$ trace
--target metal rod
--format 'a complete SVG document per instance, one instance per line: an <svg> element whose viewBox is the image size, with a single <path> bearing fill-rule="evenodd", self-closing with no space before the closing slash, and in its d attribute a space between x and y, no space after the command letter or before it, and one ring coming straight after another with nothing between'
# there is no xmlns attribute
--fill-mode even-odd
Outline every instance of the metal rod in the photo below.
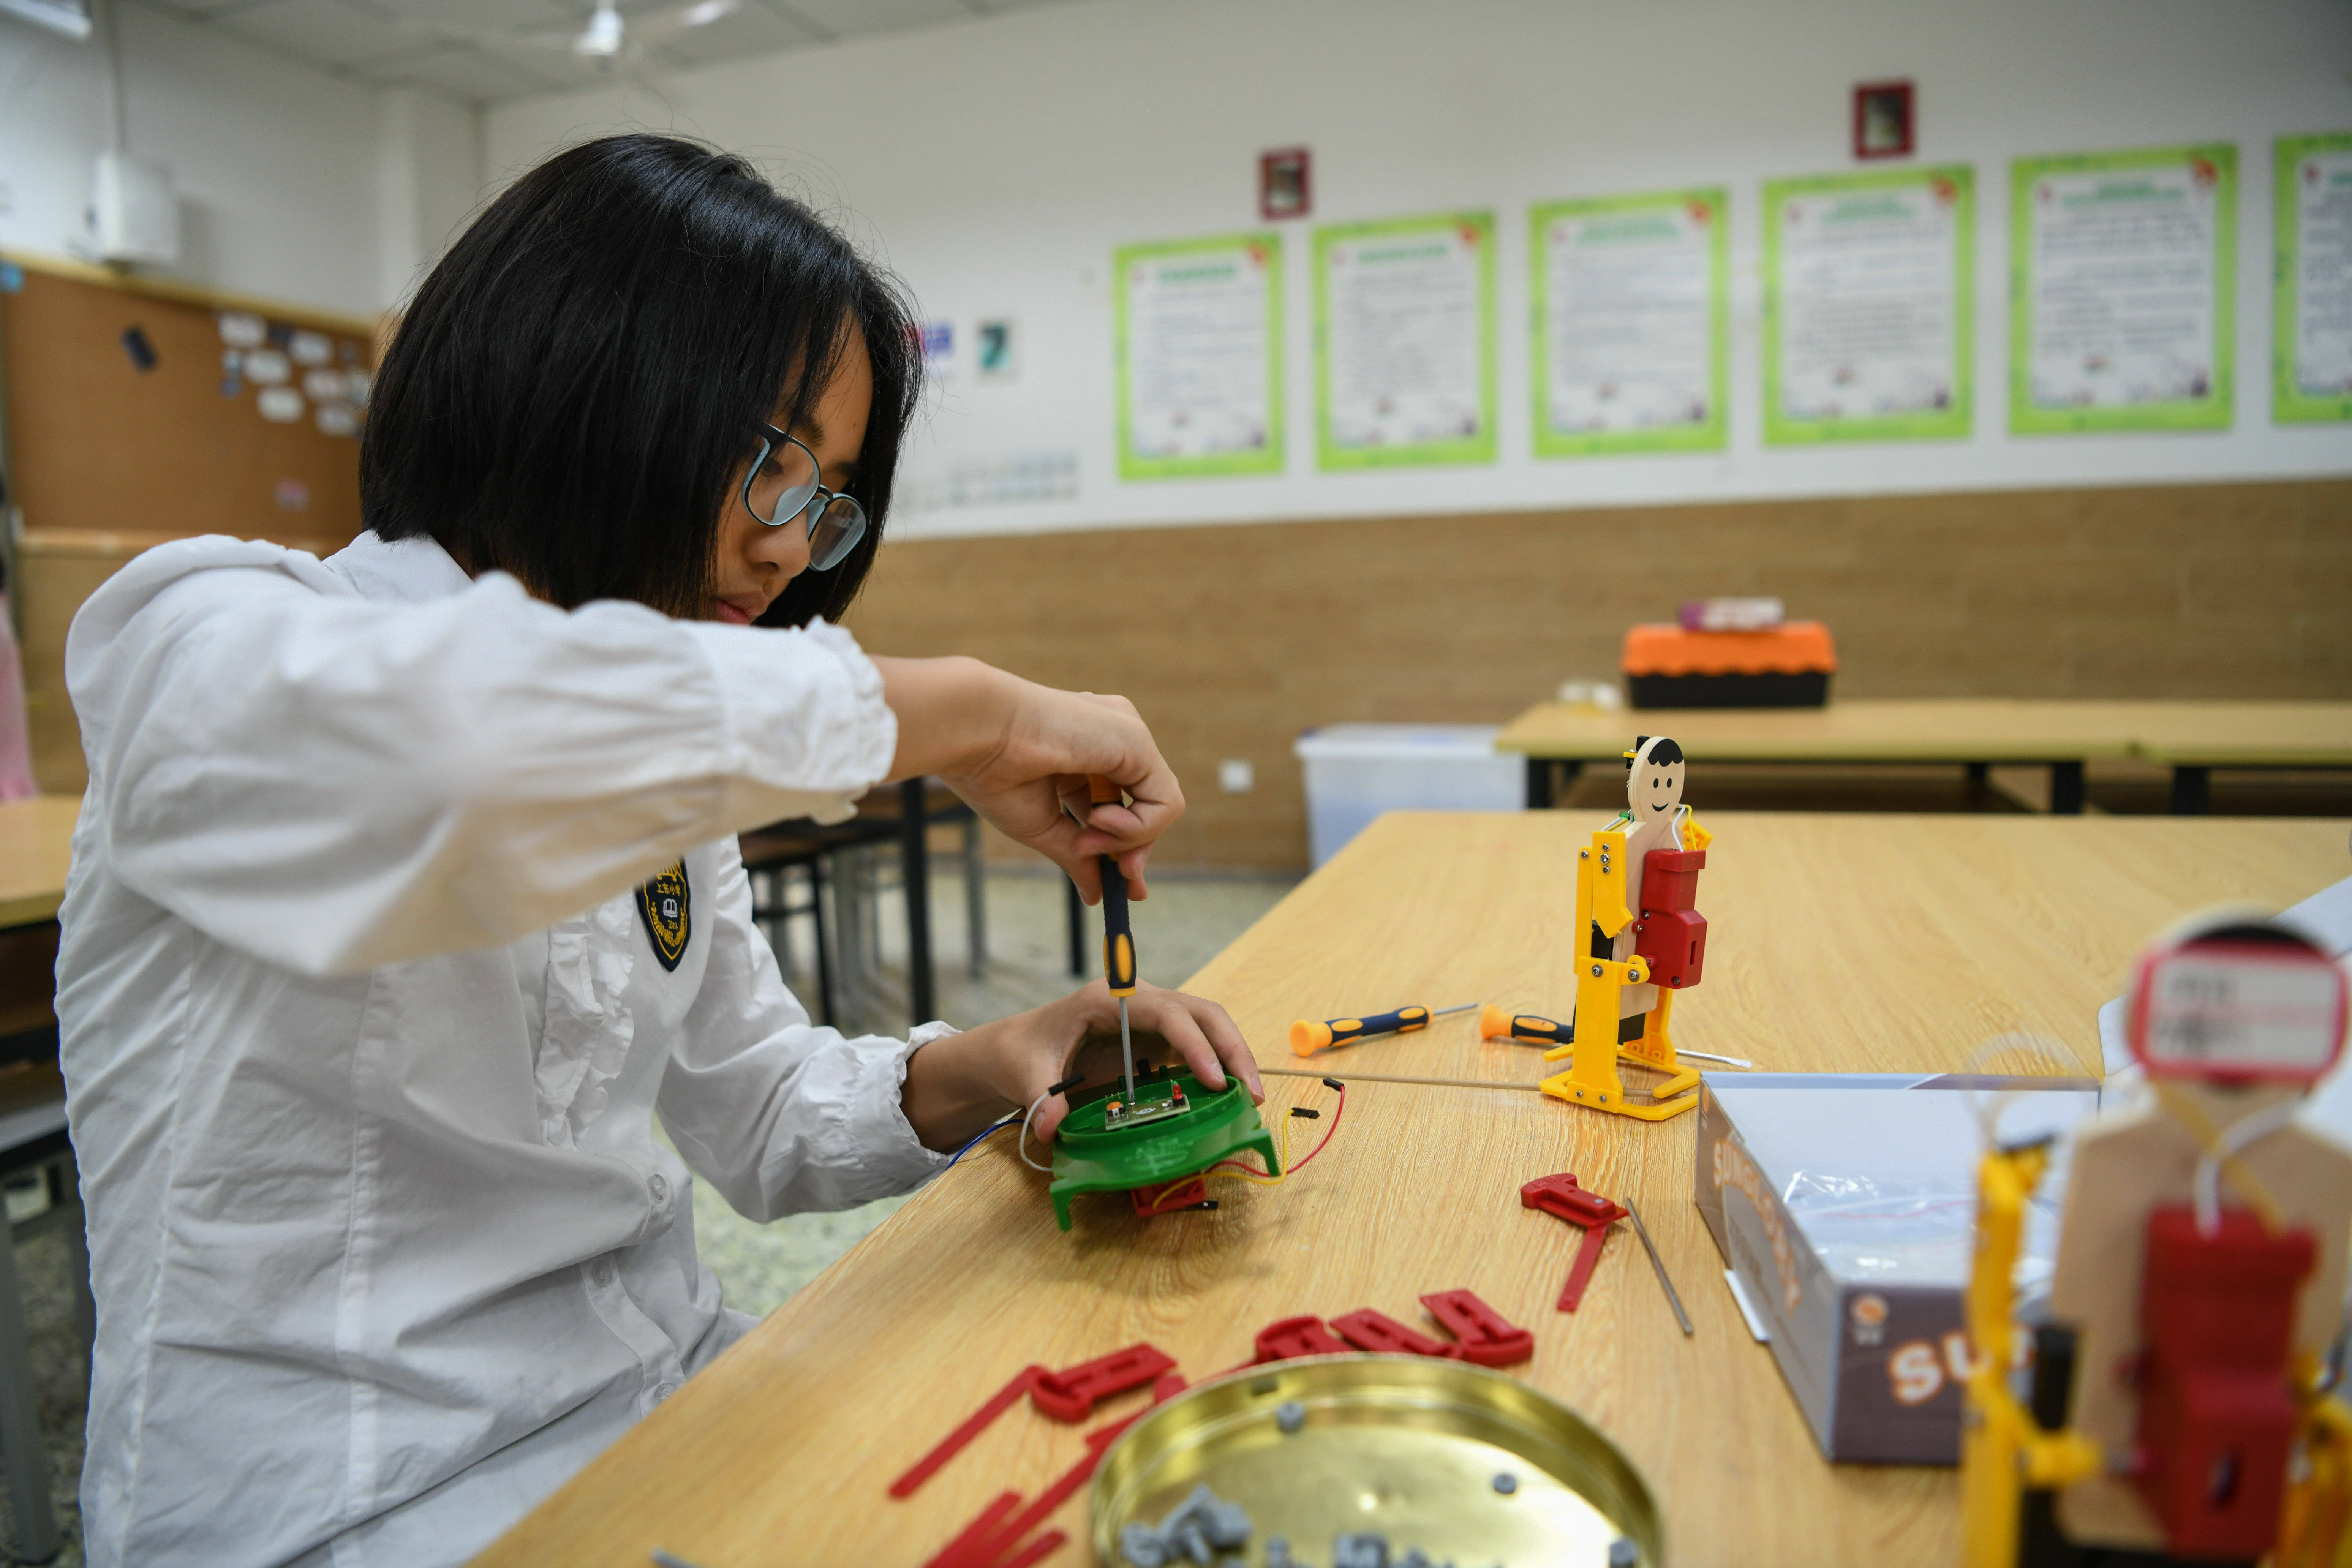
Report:
<svg viewBox="0 0 2352 1568"><path fill-rule="evenodd" d="M1478 1001L1434 1010L1431 1015L1432 1018L1465 1011L1479 1007L1482 1004Z"/></svg>
<svg viewBox="0 0 2352 1568"><path fill-rule="evenodd" d="M1532 1091L1540 1092L1540 1085L1534 1082L1368 1074L1337 1070L1297 1069L1260 1065L1261 1075L1318 1079L1334 1078L1345 1081L1369 1081L1416 1085Z"/></svg>
<svg viewBox="0 0 2352 1568"><path fill-rule="evenodd" d="M1687 1057L1723 1064L1741 1068L1752 1069L1754 1065L1751 1060L1685 1048L1676 1047L1677 1057Z"/></svg>
<svg viewBox="0 0 2352 1568"><path fill-rule="evenodd" d="M1136 1083L1131 1040L1128 998L1122 995L1118 1000L1126 1102L1132 1109L1136 1102Z"/></svg>
<svg viewBox="0 0 2352 1568"><path fill-rule="evenodd" d="M1695 1328L1683 1305L1639 1212L1630 1196L1621 1196L1620 1200L1627 1209L1682 1330L1686 1336L1695 1336Z"/></svg>

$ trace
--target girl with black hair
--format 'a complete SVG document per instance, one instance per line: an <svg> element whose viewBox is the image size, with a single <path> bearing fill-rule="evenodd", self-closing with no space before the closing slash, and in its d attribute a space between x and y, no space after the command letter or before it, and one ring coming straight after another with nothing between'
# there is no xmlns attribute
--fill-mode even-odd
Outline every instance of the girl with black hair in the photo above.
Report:
<svg viewBox="0 0 2352 1568"><path fill-rule="evenodd" d="M735 832L786 816L839 819L876 783L930 773L1097 894L1095 856L1112 853L1137 897L1151 845L1183 808L1177 783L1130 705L1036 687L970 660L870 658L834 625L872 564L919 377L908 311L887 278L740 160L673 139L629 135L571 149L520 179L485 211L423 284L382 365L361 457L365 533L327 562L261 543L201 538L148 552L92 596L71 629L67 670L91 771L62 920L57 1005L100 1314L82 1500L89 1562L416 1566L467 1559L744 1331L694 1252L689 1184L698 1176L753 1218L855 1204L914 1187L998 1113L1036 1101L1113 1011L1102 987L962 1033L931 1023L900 1042L813 1026L753 925ZM1256 1073L1240 1034L1213 1003L1146 987L1135 1008L1212 1085ZM1087 807L1086 774L1116 779L1133 805ZM1049 1140L1066 1106L1046 1096L1033 1131Z"/></svg>

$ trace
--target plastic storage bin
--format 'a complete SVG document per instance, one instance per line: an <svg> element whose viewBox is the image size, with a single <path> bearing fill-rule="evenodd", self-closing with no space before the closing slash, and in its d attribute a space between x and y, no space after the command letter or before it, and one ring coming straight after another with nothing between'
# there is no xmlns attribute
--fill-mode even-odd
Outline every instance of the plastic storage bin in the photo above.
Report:
<svg viewBox="0 0 2352 1568"><path fill-rule="evenodd" d="M1381 813L1395 810L1518 810L1525 805L1525 759L1515 753L1498 753L1493 746L1499 726L1348 723L1306 731L1293 747L1303 763L1313 866L1320 867Z"/></svg>

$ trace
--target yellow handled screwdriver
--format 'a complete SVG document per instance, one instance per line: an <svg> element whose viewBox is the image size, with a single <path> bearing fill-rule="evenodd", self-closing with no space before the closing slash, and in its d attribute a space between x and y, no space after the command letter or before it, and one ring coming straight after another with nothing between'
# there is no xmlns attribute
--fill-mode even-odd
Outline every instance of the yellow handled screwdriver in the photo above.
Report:
<svg viewBox="0 0 2352 1568"><path fill-rule="evenodd" d="M1114 856L1106 854L1099 857L1105 930L1105 973L1109 992L1118 1002L1126 1104L1131 1107L1137 1102L1128 1000L1135 994L1138 983L1138 966L1129 921L1127 883ZM1121 796L1118 787L1107 776L1088 774L1090 805L1119 804Z"/></svg>
<svg viewBox="0 0 2352 1568"><path fill-rule="evenodd" d="M1480 1006L1475 1002L1433 1011L1423 1006L1409 1006L1383 1014L1317 1022L1302 1019L1294 1022L1290 1029L1290 1043L1296 1056L1306 1057L1328 1047L1384 1034L1413 1032L1426 1027L1433 1018Z"/></svg>

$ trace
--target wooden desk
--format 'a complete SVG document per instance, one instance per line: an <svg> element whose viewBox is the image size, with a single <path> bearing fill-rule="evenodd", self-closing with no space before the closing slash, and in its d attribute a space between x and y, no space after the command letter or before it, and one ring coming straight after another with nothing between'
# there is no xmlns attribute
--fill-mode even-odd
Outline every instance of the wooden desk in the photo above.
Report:
<svg viewBox="0 0 2352 1568"><path fill-rule="evenodd" d="M70 858L70 843L80 804L79 797L44 796L0 804L0 930L53 920L61 902Z"/></svg>
<svg viewBox="0 0 2352 1568"><path fill-rule="evenodd" d="M1695 762L1938 763L1965 764L1976 773L1993 763L2042 763L2051 767L2053 812L2070 815L2083 810L2084 763L2137 756L2175 766L2175 810L2201 810L2205 773L2183 780L2183 766L2352 766L2352 703L2114 701L1936 699L1839 701L1820 709L1603 710L1584 705L1541 703L1522 712L1497 738L1497 748L1528 757L1528 805L1552 804L1555 764L1617 760L1635 732L1672 734Z"/></svg>
<svg viewBox="0 0 2352 1568"><path fill-rule="evenodd" d="M1033 1495L1081 1455L1079 1432L1017 1409L905 1503L887 1499L887 1483L1027 1361L1063 1366L1149 1339L1197 1378L1245 1359L1255 1331L1280 1316L1372 1307L1415 1322L1421 1292L1466 1286L1537 1334L1538 1356L1520 1373L1601 1425L1644 1470L1664 1508L1672 1562L1685 1564L1948 1563L1957 1558L1957 1471L1827 1465L1765 1349L1751 1341L1721 1279L1722 1263L1693 1203L1693 1119L1651 1127L1576 1110L1535 1094L1356 1083L1331 1145L1292 1184L1270 1190L1220 1184L1221 1210L1139 1222L1123 1203L1082 1200L1073 1234L1055 1231L1044 1187L1002 1135L931 1186L490 1549L480 1563L641 1568L658 1546L707 1568L801 1563L922 1563L1003 1488ZM2183 910L2233 898L2282 906L2351 872L2344 822L1720 814L1701 901L1713 921L1706 983L1676 1009L1682 1043L1780 1069L1952 1070L1994 1034L2032 1029L2061 1042L2070 1071L2097 1071L2096 1013L2143 942ZM1599 814L1402 814L1381 818L1190 983L1225 1004L1267 1064L1296 1065L1283 1040L1289 1020L1415 1002L1439 1005L1482 997L1555 1014L1570 1005L1573 848ZM1613 1237L1579 1314L1552 1310L1572 1245L1567 1227L1519 1206L1518 1184L1562 1169L1639 1200L1699 1331L1681 1335L1636 1245ZM1476 1042L1463 1016L1313 1059L1331 1070L1532 1080L1547 1070L1530 1047ZM1334 1100L1315 1079L1269 1079L1268 1115ZM1084 1493L1056 1517L1077 1540L1047 1563L1086 1563ZM1992 1068L2051 1070L2021 1054Z"/></svg>
<svg viewBox="0 0 2352 1568"><path fill-rule="evenodd" d="M2146 704L2133 722L2135 753L2172 769L2172 806L2177 814L2201 814L2210 809L2210 778L2212 768L2307 768L2352 766L2352 702L2269 701L2265 702L2172 702Z"/></svg>

